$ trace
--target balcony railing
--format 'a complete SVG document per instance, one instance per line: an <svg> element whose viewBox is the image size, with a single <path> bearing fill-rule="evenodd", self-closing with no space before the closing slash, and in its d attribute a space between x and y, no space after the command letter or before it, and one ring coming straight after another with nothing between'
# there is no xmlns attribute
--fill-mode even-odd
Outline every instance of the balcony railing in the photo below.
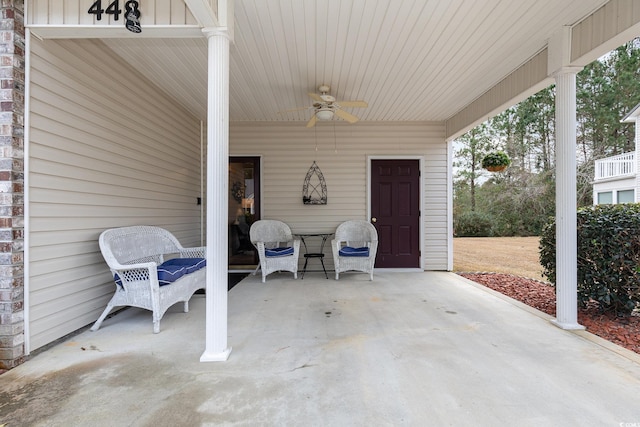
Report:
<svg viewBox="0 0 640 427"><path fill-rule="evenodd" d="M594 180L601 180L637 174L636 173L635 151L597 160L595 162L595 175Z"/></svg>

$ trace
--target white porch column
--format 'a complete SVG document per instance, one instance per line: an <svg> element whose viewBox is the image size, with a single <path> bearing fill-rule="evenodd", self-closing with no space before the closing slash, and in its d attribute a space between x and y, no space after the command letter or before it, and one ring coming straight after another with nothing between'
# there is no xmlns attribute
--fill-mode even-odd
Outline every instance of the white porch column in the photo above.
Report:
<svg viewBox="0 0 640 427"><path fill-rule="evenodd" d="M229 105L229 37L225 28L206 28L202 29L208 40L208 105L207 128L207 170L206 257L207 261L206 272L206 348L200 359L201 362L212 361L226 361L232 349L227 346L228 240L227 219L228 201Z"/></svg>
<svg viewBox="0 0 640 427"><path fill-rule="evenodd" d="M636 116L634 121L635 131L635 140L634 138L635 146L635 156L634 160L636 169L635 170L635 174L636 178L635 181L634 202L640 202L640 116Z"/></svg>
<svg viewBox="0 0 640 427"><path fill-rule="evenodd" d="M577 321L577 239L576 140L576 75L580 68L572 67L565 67L556 72L554 76L556 81L556 319L552 322L563 329L585 329Z"/></svg>

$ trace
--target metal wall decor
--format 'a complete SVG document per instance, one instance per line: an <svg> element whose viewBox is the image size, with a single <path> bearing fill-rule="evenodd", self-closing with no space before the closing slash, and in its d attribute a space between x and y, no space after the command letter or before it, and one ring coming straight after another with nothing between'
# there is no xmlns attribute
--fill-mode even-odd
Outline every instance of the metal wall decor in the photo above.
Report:
<svg viewBox="0 0 640 427"><path fill-rule="evenodd" d="M126 9L125 16L126 20L125 27L130 31L136 33L141 33L142 30L139 19L141 14L139 9L139 5L137 1L133 0L126 1Z"/></svg>
<svg viewBox="0 0 640 427"><path fill-rule="evenodd" d="M323 174L314 160L306 175L303 186L303 203L309 205L327 205L327 186Z"/></svg>

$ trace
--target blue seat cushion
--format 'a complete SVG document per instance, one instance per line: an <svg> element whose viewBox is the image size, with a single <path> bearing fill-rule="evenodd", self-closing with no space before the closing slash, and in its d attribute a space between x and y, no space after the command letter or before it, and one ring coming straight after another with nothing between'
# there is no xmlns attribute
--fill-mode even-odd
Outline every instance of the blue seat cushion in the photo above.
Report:
<svg viewBox="0 0 640 427"><path fill-rule="evenodd" d="M165 261L158 267L175 266L181 266L185 268L184 274L192 273L206 266L206 260L203 258L176 258Z"/></svg>
<svg viewBox="0 0 640 427"><path fill-rule="evenodd" d="M161 265L157 267L159 286L167 285L177 280L182 277L185 273L186 269L184 266L176 265L169 265L165 266ZM115 273L114 278L115 282L119 287L123 287L122 281L119 275Z"/></svg>
<svg viewBox="0 0 640 427"><path fill-rule="evenodd" d="M346 247L342 247L339 251L339 256L352 257L368 257L369 255L369 248L367 247L362 247L356 248L348 246L344 246Z"/></svg>
<svg viewBox="0 0 640 427"><path fill-rule="evenodd" d="M177 265L166 265L162 264L157 267L158 279L159 285L162 286L167 285L174 282L180 278L185 274L186 270L185 266Z"/></svg>
<svg viewBox="0 0 640 427"><path fill-rule="evenodd" d="M117 286L121 288L123 288L122 281L119 275L118 274L114 274L114 280Z"/></svg>
<svg viewBox="0 0 640 427"><path fill-rule="evenodd" d="M265 256L268 257L277 257L288 256L293 255L294 251L294 247L279 247L277 248L265 249Z"/></svg>
<svg viewBox="0 0 640 427"><path fill-rule="evenodd" d="M162 286L167 285L177 280L186 274L194 272L206 266L206 260L203 258L175 258L166 261L157 267L159 285ZM116 285L122 287L122 281L119 275L115 273L114 278Z"/></svg>

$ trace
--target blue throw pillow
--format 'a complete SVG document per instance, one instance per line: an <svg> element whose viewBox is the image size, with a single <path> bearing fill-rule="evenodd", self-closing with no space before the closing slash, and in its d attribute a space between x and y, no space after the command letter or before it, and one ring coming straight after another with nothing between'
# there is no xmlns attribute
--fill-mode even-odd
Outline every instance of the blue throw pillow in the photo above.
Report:
<svg viewBox="0 0 640 427"><path fill-rule="evenodd" d="M185 268L185 275L196 271L206 266L206 260L203 258L176 258L165 261L158 267L173 266L181 266Z"/></svg>
<svg viewBox="0 0 640 427"><path fill-rule="evenodd" d="M277 248L265 249L265 256L268 257L277 257L288 256L293 255L294 251L294 247L281 247Z"/></svg>
<svg viewBox="0 0 640 427"><path fill-rule="evenodd" d="M177 280L182 277L185 273L185 267L178 265L169 265L165 266L161 265L157 267L159 285L162 286L167 285Z"/></svg>
<svg viewBox="0 0 640 427"><path fill-rule="evenodd" d="M368 257L369 255L369 248L367 247L363 247L355 248L347 246L345 246L339 250L339 254L340 256L351 257Z"/></svg>

